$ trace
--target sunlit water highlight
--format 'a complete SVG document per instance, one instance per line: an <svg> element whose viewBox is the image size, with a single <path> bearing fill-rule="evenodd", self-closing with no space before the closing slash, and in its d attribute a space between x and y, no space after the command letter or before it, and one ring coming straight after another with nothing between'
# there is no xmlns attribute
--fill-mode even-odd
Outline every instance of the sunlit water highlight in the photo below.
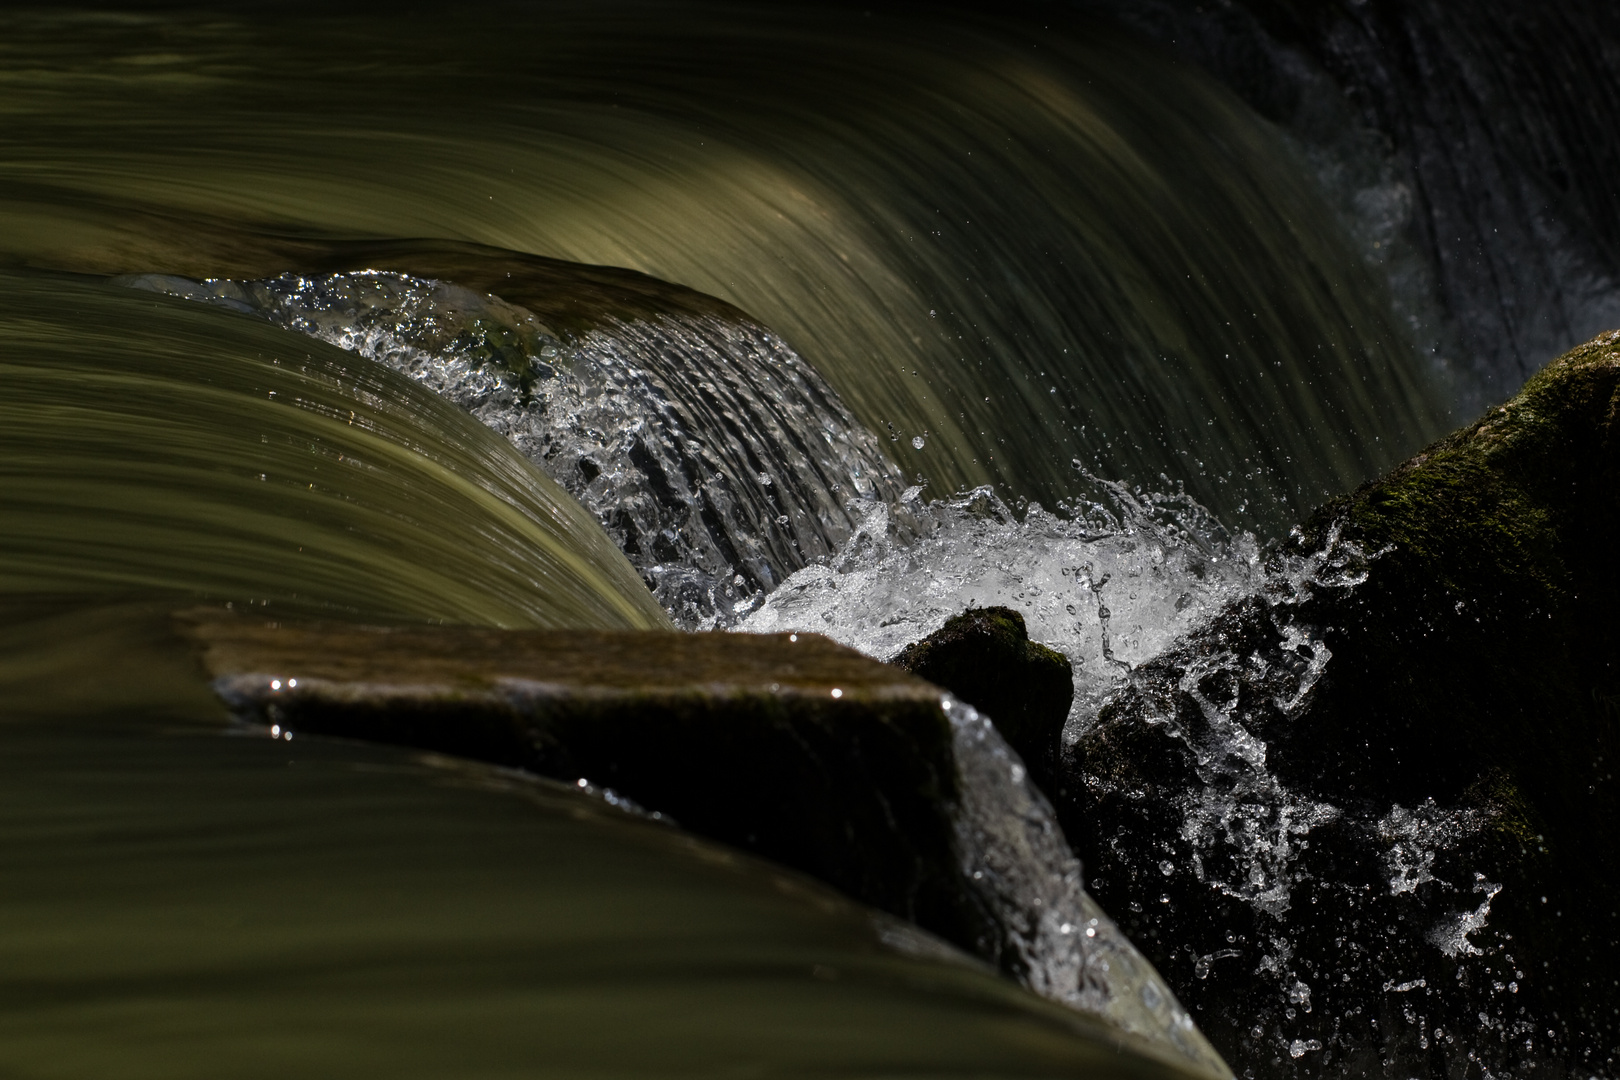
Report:
<svg viewBox="0 0 1620 1080"><path fill-rule="evenodd" d="M591 511L640 573L662 606L689 629L728 625L796 569L836 551L859 521L850 505L896 498L903 487L899 472L821 377L778 337L747 321L666 313L652 321L605 318L594 328L565 342L526 308L454 284L384 271L235 282L143 275L122 282L248 313L379 361L463 407L496 431Z"/></svg>
<svg viewBox="0 0 1620 1080"><path fill-rule="evenodd" d="M464 8L453 21L397 10L385 21L329 10L284 23L221 12L204 19L32 10L5 15L0 51L7 121L0 164L0 230L6 251L30 264L109 274L147 271L256 279L293 269L318 238L435 237L639 269L734 302L791 341L871 431L896 433L895 463L949 491L986 482L1050 505L1073 494L1070 461L1151 486L1162 472L1231 521L1274 527L1396 462L1447 427L1443 394L1288 145L1208 78L1099 24L1043 25L782 8L560 4L527 10L517 31L504 9Z"/></svg>
<svg viewBox="0 0 1620 1080"><path fill-rule="evenodd" d="M205 711L172 656L155 664L141 630L173 600L208 598L376 618L528 625L806 626L885 657L969 603L1010 603L1077 664L1074 732L1137 665L1230 600L1277 584L1254 538L1214 522L1265 531L1397 461L1445 427L1446 399L1283 141L1198 72L1099 27L1047 27L694 8L553 6L529 12L380 20L337 11L285 22L236 13L13 11L0 15L0 239L6 276L5 522L6 682L47 713ZM962 721L965 767L986 775L963 819L992 872L1008 875L1006 915L1024 914L1031 986L1132 1025L1131 1009L1182 1026L1173 1000L1098 993L1072 928L1091 923L1077 868L998 740ZM1274 920L1287 915L1300 840L1340 808L1292 802L1235 716L1214 717L1226 764L1187 793L1186 828L1247 873L1221 881ZM528 252L638 268L737 302L781 334L726 313L626 314L571 278L559 305L598 308L564 326L499 290L535 268ZM971 1021L962 1052L944 1064L899 1037L865 1057L750 1050L738 1067L1006 1070L1025 1067ZM1425 807L1390 807L1378 825L1393 891L1430 886L1434 856L1469 826ZM217 296L325 340L294 339L266 322L37 270L97 275L166 274L171 292L227 277L244 293ZM483 242L455 253L478 279L414 265L419 252L350 262L343 252L411 237ZM1426 945L1466 959L1495 894L1487 881ZM423 306L516 332L458 344L402 322ZM311 810L289 828L313 836L346 773L289 796ZM1029 873L1084 919L1031 916ZM640 921L629 911L606 932L610 958L636 954ZM680 395L684 377L746 374L707 402ZM329 275L367 270L389 300L380 307ZM440 390L517 444L515 450L398 373ZM770 1013L798 1048L845 1021L795 1027ZM37 1037L15 1053L56 1061L70 1041ZM1310 1003L1287 979L1287 935L1270 955L1281 990ZM1293 1037L1278 1052L1309 1068L1323 1047ZM61 788L91 819L111 813L84 788ZM658 887L624 869L627 895L661 903ZM42 734L40 761L91 745ZM707 938L676 957L700 968L719 946ZM175 767L193 781L219 767L212 759ZM398 824L368 804L354 825ZM1072 1046L1030 1071L1073 1067ZM422 865L453 866L454 838ZM588 512L532 471L542 463ZM375 1064L383 1038L343 1061ZM601 1020L587 1049L623 1034ZM755 1047L742 1024L715 1037ZM153 866L192 866L170 846ZM756 1016L719 990L715 1008ZM559 1008L595 999L571 984ZM570 421L542 423L538 400ZM202 814L229 800L208 787Z"/></svg>

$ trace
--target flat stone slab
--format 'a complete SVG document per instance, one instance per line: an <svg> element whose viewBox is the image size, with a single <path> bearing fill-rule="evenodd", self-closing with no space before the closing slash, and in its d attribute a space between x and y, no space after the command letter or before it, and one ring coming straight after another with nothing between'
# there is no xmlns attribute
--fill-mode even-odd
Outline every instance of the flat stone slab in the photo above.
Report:
<svg viewBox="0 0 1620 1080"><path fill-rule="evenodd" d="M463 627L370 627L331 623L299 623L204 610L177 616L182 633L197 645L216 692L239 718L296 733L360 738L454 754L608 788L691 829L812 873L863 901L923 924L970 948L983 927L961 888L951 829L958 785L950 728L937 687L817 635L574 631L509 631Z"/></svg>

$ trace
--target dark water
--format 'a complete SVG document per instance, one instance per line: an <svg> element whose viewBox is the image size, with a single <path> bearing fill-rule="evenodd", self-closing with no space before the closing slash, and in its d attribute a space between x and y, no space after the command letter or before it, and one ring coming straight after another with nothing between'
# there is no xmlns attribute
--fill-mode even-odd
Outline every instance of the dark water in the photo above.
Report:
<svg viewBox="0 0 1620 1080"><path fill-rule="evenodd" d="M1462 5L1427 2L1344 4L1277 2L1214 6L1176 0L1086 0L1087 8L1113 15L1213 73L1295 140L1345 218L1358 246L1395 283L1395 300L1419 347L1445 368L1465 414L1475 413L1510 393L1544 362L1620 322L1620 269L1614 240L1620 207L1611 177L1620 153L1615 134L1620 101L1616 41L1620 39L1620 9L1599 1L1491 0Z"/></svg>
<svg viewBox="0 0 1620 1080"><path fill-rule="evenodd" d="M9 8L0 18L0 697L5 713L4 1067L23 1075L329 1074L1155 1074L1172 1068L1116 1049L1107 1030L813 884L565 789L369 747L221 735L221 712L163 629L165 611L197 600L359 619L507 626L805 626L884 654L968 602L1014 602L1077 663L1077 722L1128 671L1255 580L1261 534L1411 454L1472 400L1413 317L1434 308L1361 250L1309 145L1271 125L1198 69L1097 20L893 9L560 4L423 11L382 6ZM418 291L382 315L354 306L355 282Z"/></svg>
<svg viewBox="0 0 1620 1080"><path fill-rule="evenodd" d="M783 1073L1153 1077L1180 1074L1112 1050L1100 1025L1032 996L898 924L887 923L815 883L616 810L599 799L549 784L358 745L221 737L217 731L30 724L10 716L5 731L1 882L0 1068L15 1076L656 1076Z"/></svg>
<svg viewBox="0 0 1620 1080"><path fill-rule="evenodd" d="M1098 25L984 24L962 17L647 5L559 6L462 10L455 19L397 10L355 16L304 8L288 19L217 13L100 15L36 10L7 16L4 249L30 263L85 271L252 275L297 268L290 240L324 236L444 237L636 269L731 300L785 335L877 433L893 433L896 464L944 489L991 480L1049 503L1072 492L1071 458L1139 482L1183 484L1206 504L1239 519L1279 525L1322 497L1385 468L1444 428L1444 404L1366 267L1327 219L1322 200L1283 142L1216 84Z"/></svg>

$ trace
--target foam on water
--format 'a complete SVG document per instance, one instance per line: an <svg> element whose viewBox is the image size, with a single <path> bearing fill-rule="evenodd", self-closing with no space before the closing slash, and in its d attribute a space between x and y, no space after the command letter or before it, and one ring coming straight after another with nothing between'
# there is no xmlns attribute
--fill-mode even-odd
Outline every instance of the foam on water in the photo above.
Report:
<svg viewBox="0 0 1620 1080"><path fill-rule="evenodd" d="M835 557L797 571L740 625L750 631L815 630L885 660L968 607L1002 605L1022 611L1031 637L1066 654L1075 667L1076 698L1070 722L1081 723L1111 689L1123 683L1133 666L1153 656L1225 604L1253 588L1261 573L1259 547L1252 534L1230 534L1186 496L1135 491L1079 473L1076 482L1090 486L1096 497L1065 503L1056 514L1032 503L1015 512L988 486L926 503L919 487L908 488L897 505L866 503L859 527Z"/></svg>
<svg viewBox="0 0 1620 1080"><path fill-rule="evenodd" d="M1455 1030L1451 989L1411 975L1440 957L1468 968L1457 976L1488 987L1481 1017L1493 1041L1527 1037L1511 944L1490 931L1491 904L1503 887L1468 868L1470 841L1492 823L1486 811L1435 805L1340 806L1297 789L1273 770L1262 729L1302 718L1334 658L1321 630L1298 615L1315 596L1356 591L1379 556L1331 534L1321 549L1304 556L1262 551L1252 536L1229 534L1189 500L1132 490L1086 477L1096 500L1017 512L984 488L927 503L913 487L897 505L867 505L861 525L838 554L795 573L741 624L748 631L818 630L885 660L968 606L1007 605L1023 612L1032 637L1064 652L1074 664L1077 697L1063 738L1073 746L1111 699L1135 690L1147 704L1143 721L1186 750L1188 781L1159 793L1172 823L1161 853L1114 844L1088 871L1114 877L1114 901L1136 937L1146 932L1177 954L1190 949L1186 970L1200 982L1245 966L1265 990L1242 1026L1261 1054L1348 1076L1375 1059L1415 1069L1437 1038L1468 1056L1485 1050ZM1045 805L998 737L977 743L962 734L985 721L975 715L958 733L958 756L971 778L963 818L973 852L1032 988L1140 1031L1145 1025L1172 1037L1183 1007L1143 1008L1165 983L1112 923L1096 924L1097 937L1075 941L1063 929L1101 914ZM1213 895L1248 913L1208 934L1176 913ZM1349 843L1362 864L1382 870L1382 884L1368 893L1353 869L1322 862L1320 849ZM1251 619L1256 631L1190 639L1218 618ZM1329 923L1341 942L1358 941L1349 957L1322 948ZM1350 971L1389 985L1349 991ZM1117 980L1102 990L1093 980L1112 968Z"/></svg>
<svg viewBox="0 0 1620 1080"><path fill-rule="evenodd" d="M970 606L1006 605L1022 611L1032 638L1062 651L1073 663L1076 694L1063 741L1076 746L1111 698L1138 693L1145 720L1187 750L1188 782L1162 795L1177 824L1150 856L1120 848L1094 869L1134 883L1114 900L1137 936L1156 925L1190 954L1192 975L1206 981L1240 958L1275 994L1251 1019L1281 1056L1304 1064L1355 1048L1311 1018L1314 1008L1344 1008L1340 988L1324 985L1311 922L1323 889L1351 894L1351 883L1321 878L1309 852L1324 828L1350 838L1385 872L1379 899L1353 900L1353 910L1416 902L1432 912L1409 944L1458 962L1500 965L1483 936L1500 884L1455 881L1456 852L1487 823L1476 813L1428 804L1379 808L1340 807L1290 787L1269 767L1265 725L1301 716L1333 658L1322 632L1297 616L1313 595L1358 588L1376 556L1336 538L1308 556L1262 551L1253 535L1230 532L1188 496L1131 489L1075 469L1074 489L1089 493L1055 507L1007 503L989 486L928 500L922 483L902 490L898 472L815 372L763 328L704 315L605 321L566 340L523 307L446 282L370 271L241 281L141 277L129 283L244 311L340 346L403 372L470 411L576 496L620 545L664 607L688 628L731 626L752 632L817 631L884 660ZM988 718L947 698L963 785L956 832L962 875L1000 929L978 950L1039 994L1101 1017L1219 1072L1222 1064L1161 976L1092 897L1054 812ZM1432 986L1403 974L1401 934L1391 929L1380 943L1383 1013L1422 1043L1430 1038ZM1225 897L1251 912L1253 936L1204 939L1172 915L1181 894ZM1188 647L1189 635L1226 618L1248 619L1250 630ZM1433 911L1437 888L1471 900ZM1522 1024L1495 1009L1489 1014L1516 1033Z"/></svg>
<svg viewBox="0 0 1620 1080"><path fill-rule="evenodd" d="M898 648L967 604L964 597L1010 588L1068 627L1070 648L1107 679L1159 639L1144 629L1200 610L1181 578L1209 577L1210 564L1252 565L1206 535L1193 507L1104 486L1111 503L1084 504L1071 520L1030 506L1021 521L987 488L925 505L916 486L900 494L896 471L813 371L769 333L746 324L669 318L654 326L614 320L567 343L522 307L450 283L370 271L245 281L145 275L124 283L253 314L391 366L462 406L512 442L596 514L674 616L690 626L728 625L761 604L746 628L763 629L800 615L819 588L845 622L807 626L874 651L878 637ZM1228 1071L1158 974L1082 887L1080 869L1050 808L988 718L946 697L963 791L955 831L963 878L993 916L1001 937L983 950L1031 989L1168 1048L1218 1075ZM911 606L905 618L874 618L899 609L892 588L922 596L893 559L920 575L930 559L958 591L935 584L928 607ZM1130 628L1112 635L1105 595L1131 619ZM1112 573L1130 581L1116 602L1106 590ZM1092 623L1066 598L1090 597ZM796 567L787 590L765 593Z"/></svg>

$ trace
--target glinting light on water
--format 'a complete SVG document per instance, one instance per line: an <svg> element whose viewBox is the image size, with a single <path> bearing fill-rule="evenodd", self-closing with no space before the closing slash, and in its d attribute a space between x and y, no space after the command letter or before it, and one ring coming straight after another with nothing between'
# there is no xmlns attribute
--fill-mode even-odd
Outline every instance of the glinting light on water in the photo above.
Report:
<svg viewBox="0 0 1620 1080"><path fill-rule="evenodd" d="M1389 553L1315 508L1389 471L1620 315L1620 269L1603 262L1605 124L1568 155L1569 85L1606 110L1617 99L1612 17L1553 3L1530 25L1504 0L1450 15L1405 2L1319 11L1107 1L1006 11L616 2L414 10L337 5L268 11L78 4L0 12L0 812L0 970L14 993L0 1024L0 1073L381 1076L831 1074L1333 1077L1620 1077L1610 928L1564 920L1605 884L1561 881L1556 822L1589 804L1540 804L1501 769L1391 792L1361 780L1398 738L1306 761L1317 698L1371 673L1347 665L1383 624L1320 621L1374 602ZM752 835L722 845L585 769L550 776L478 763L498 726L470 706L451 754L321 736L275 709L370 707L364 655L323 683L290 666L236 673L268 702L257 721L226 713L179 625L205 616L403 634L442 628L771 633L806 655L821 633L885 662L975 608L1007 608L1072 666L1074 699L1048 765L1014 752L992 706L929 696L954 773L935 792L972 919L918 909L917 925L759 856ZM388 742L426 749L427 685L406 678ZM1446 578L1411 602L1458 633L1476 598ZM827 679L804 714L833 726L866 701L859 684ZM1505 43L1524 37L1565 57L1569 79L1533 81ZM561 689L504 682L502 723ZM1429 721L1415 710L1353 720L1404 737ZM761 709L789 698L797 659L759 685ZM1608 719L1620 687L1598 676L1579 704ZM1399 542L1426 553L1451 541L1447 523ZM1594 750L1588 797L1606 807L1608 766ZM1496 551L1542 551L1505 524ZM450 696L486 694L472 668ZM804 740L804 770L833 768Z"/></svg>

